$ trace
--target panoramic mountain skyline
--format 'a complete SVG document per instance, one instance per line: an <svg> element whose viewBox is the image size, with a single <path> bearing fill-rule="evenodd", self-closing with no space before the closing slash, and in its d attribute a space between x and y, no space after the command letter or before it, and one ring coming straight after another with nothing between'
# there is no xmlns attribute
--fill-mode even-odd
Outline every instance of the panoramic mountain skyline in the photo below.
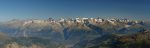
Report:
<svg viewBox="0 0 150 48"><path fill-rule="evenodd" d="M150 6L149 0L0 0L0 48L150 48L150 13Z"/></svg>
<svg viewBox="0 0 150 48"><path fill-rule="evenodd" d="M0 3L0 21L6 21L14 19L33 19L31 18L38 19L46 19L50 17L55 18L67 18L84 17L93 17L110 18L125 18L141 20L149 20L150 12L150 4L148 0L1 0Z"/></svg>

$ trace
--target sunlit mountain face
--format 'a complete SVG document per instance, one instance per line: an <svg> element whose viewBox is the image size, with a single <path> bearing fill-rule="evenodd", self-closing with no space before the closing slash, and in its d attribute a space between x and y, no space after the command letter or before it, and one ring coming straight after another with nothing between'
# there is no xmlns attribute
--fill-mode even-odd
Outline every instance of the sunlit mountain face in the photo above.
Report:
<svg viewBox="0 0 150 48"><path fill-rule="evenodd" d="M122 19L109 19L91 18L81 18L69 19L65 19L61 18L60 20L55 20L51 18L47 20L13 20L5 22L0 23L0 48L137 48L137 47L141 48L146 47L150 47L150 43L149 32L150 34L149 26L150 24L147 22L134 20Z"/></svg>

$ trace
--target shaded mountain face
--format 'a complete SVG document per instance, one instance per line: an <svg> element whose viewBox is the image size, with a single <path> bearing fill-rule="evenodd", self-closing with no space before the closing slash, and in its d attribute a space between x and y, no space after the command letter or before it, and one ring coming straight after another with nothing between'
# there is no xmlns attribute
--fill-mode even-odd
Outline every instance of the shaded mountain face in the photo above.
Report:
<svg viewBox="0 0 150 48"><path fill-rule="evenodd" d="M116 38L121 36L130 36L134 34L136 34L140 32L144 32L146 28L147 29L148 29L145 23L133 23L131 22L130 24L121 22L117 22L113 23L106 21L100 23L94 22L89 22L91 21L84 23L72 22L68 21L62 22L56 22L44 21L38 20L40 21L20 20L14 20L12 21L7 22L3 23L0 23L0 39L3 39L1 40L0 41L0 47L3 48L89 48L93 47L95 48L104 47L100 45L102 45L106 43L108 43L112 41L113 39L111 38ZM111 46L106 45L110 48L113 46Z"/></svg>
<svg viewBox="0 0 150 48"><path fill-rule="evenodd" d="M107 43L96 45L91 47L101 47L114 48L149 48L150 46L150 37L149 33L150 35L150 30L145 30L141 32L139 32L136 34L125 36L121 36L115 35L111 36L114 37L110 39L112 40L107 41Z"/></svg>

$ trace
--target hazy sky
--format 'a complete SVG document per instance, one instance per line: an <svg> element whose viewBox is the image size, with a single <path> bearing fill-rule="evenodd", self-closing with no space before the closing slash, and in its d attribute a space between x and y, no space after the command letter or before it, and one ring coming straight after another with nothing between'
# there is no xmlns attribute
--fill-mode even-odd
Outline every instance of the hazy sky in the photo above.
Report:
<svg viewBox="0 0 150 48"><path fill-rule="evenodd" d="M62 18L60 17L66 18L83 17L95 17L93 18L100 16L102 18L122 18L139 19L143 19L148 20L150 17L150 1L146 0L0 0L0 20L3 21L14 19L32 19L30 18L39 19L46 19L50 17L55 18Z"/></svg>

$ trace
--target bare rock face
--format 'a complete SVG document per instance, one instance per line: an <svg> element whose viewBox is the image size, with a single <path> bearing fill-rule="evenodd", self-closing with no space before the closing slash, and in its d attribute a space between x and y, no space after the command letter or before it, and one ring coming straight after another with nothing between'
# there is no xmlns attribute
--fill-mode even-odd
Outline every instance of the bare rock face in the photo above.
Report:
<svg viewBox="0 0 150 48"><path fill-rule="evenodd" d="M10 44L7 44L3 47L6 48L46 48L41 46L42 45L37 45L33 44L30 46L26 46L20 45L15 42L14 42Z"/></svg>

